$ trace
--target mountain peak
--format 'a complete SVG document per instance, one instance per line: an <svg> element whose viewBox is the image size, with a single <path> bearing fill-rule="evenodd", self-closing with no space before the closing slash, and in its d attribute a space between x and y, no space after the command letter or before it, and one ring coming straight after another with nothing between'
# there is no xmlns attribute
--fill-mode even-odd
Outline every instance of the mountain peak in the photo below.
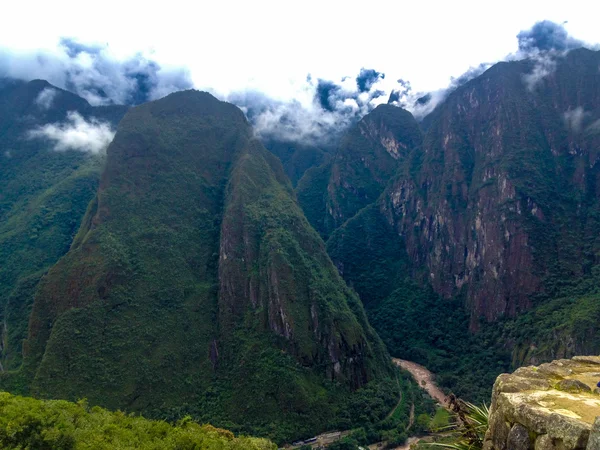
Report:
<svg viewBox="0 0 600 450"><path fill-rule="evenodd" d="M138 106L138 108L150 108L154 115L168 114L206 116L212 116L234 122L240 125L249 125L243 112L236 106L232 104L218 99L208 92L191 89L172 93L158 100Z"/></svg>

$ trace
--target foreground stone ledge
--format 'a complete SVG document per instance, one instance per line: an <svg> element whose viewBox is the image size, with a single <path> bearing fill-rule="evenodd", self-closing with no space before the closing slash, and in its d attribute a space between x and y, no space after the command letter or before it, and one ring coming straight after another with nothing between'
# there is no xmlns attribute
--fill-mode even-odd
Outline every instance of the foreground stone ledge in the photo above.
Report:
<svg viewBox="0 0 600 450"><path fill-rule="evenodd" d="M536 367L532 366L519 368L512 374L503 374L498 377L494 385L490 415L490 424L485 440L484 449L489 450L600 450L600 396L595 384L600 380L600 356L579 356L569 360L559 360Z"/></svg>

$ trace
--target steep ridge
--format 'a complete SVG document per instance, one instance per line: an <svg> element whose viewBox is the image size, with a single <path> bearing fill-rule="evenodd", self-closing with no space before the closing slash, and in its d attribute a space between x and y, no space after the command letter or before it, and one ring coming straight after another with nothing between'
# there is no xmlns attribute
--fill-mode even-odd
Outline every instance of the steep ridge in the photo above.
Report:
<svg viewBox="0 0 600 450"><path fill-rule="evenodd" d="M263 145L280 159L285 171L293 185L295 187L306 171L313 167L318 167L329 161L333 152L335 147L331 144L324 144L319 143L319 146L312 145L307 143L275 138L264 138Z"/></svg>
<svg viewBox="0 0 600 450"><path fill-rule="evenodd" d="M308 170L297 186L298 199L312 225L326 238L337 228L363 208L376 200L407 155L416 147L421 145L422 136L418 123L408 111L389 105L380 105L364 117L343 136L336 154L329 163Z"/></svg>
<svg viewBox="0 0 600 450"><path fill-rule="evenodd" d="M42 80L25 82L3 78L0 82L0 262L0 310L2 329L0 366L2 370L17 369L21 362L21 342L26 337L27 323L36 286L45 271L67 252L88 204L97 189L104 156L75 150L55 151L53 142L46 139L31 139L28 133L46 125L64 123L69 114L76 113L85 120L98 120L114 128L128 108L124 106L93 107L85 100L69 92L57 88Z"/></svg>
<svg viewBox="0 0 600 450"><path fill-rule="evenodd" d="M87 397L92 404L143 412L151 416L176 418L189 413L200 419L241 431L250 430L282 440L322 430L343 413L355 390L368 385L374 390L393 373L387 352L367 322L359 300L337 274L317 233L311 228L294 199L292 188L279 161L255 139L242 111L203 92L185 91L131 109L121 122L110 148L96 198L92 201L69 253L51 269L38 288L31 317L22 374L30 383L31 391L38 396L72 399Z"/></svg>
<svg viewBox="0 0 600 450"><path fill-rule="evenodd" d="M336 230L327 241L328 252L346 281L357 290L370 315L370 319L394 355L417 360L440 374L440 381L467 396L486 398L480 387L488 385L496 374L517 365L600 351L596 337L600 309L597 298L599 215L598 189L600 137L600 53L580 48L545 64L553 70L540 71L540 61L530 60L500 63L455 91L432 114L422 146L408 155L380 198ZM467 327L478 334L465 333Z"/></svg>
<svg viewBox="0 0 600 450"><path fill-rule="evenodd" d="M471 326L476 329L480 316L489 322L531 308L534 294L541 292L556 296L558 279L570 278L570 283L580 279L597 262L592 250L584 247L598 230L593 211L597 210L596 182L598 174L596 163L599 136L594 130L600 99L600 75L597 69L600 53L581 49L558 61L556 71L531 89L524 80L534 67L530 61L497 64L481 76L456 91L438 110L425 140L420 168L415 177L400 176L389 189L381 208L404 240L411 259L417 266L424 265L428 270L428 280L437 292L448 298L464 290L471 313Z"/></svg>

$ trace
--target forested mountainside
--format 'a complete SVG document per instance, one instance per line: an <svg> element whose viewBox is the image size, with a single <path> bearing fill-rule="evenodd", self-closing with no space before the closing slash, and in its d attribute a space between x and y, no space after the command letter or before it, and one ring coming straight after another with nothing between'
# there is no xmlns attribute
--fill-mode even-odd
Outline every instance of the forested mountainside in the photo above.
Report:
<svg viewBox="0 0 600 450"><path fill-rule="evenodd" d="M85 100L69 92L56 88L41 80L26 82L0 78L0 313L2 317L1 363L2 371L19 368L21 361L21 343L26 336L28 319L36 286L45 271L67 252L89 202L93 198L98 185L103 156L77 151L54 151L55 142L47 138L30 136L31 132L58 122L63 122L72 114L78 114L82 120L99 120L115 127L127 110L126 106L93 107Z"/></svg>
<svg viewBox="0 0 600 450"><path fill-rule="evenodd" d="M468 398L480 390L483 399L498 372L520 364L600 351L597 332L600 309L597 294L599 262L600 128L600 52L580 49L544 62L553 68L540 76L539 59L499 63L452 93L431 115L421 144L407 149L381 195L370 203L366 200L341 218L336 208L322 206L312 199L323 198L326 205L336 205L339 192L332 188L326 166L309 170L298 186L298 196L309 220L327 239L328 252L346 281L359 293L373 323L393 355L410 357L441 373L443 382ZM347 164L363 171L355 185L345 178L347 192L382 183L368 171L367 153L351 158ZM305 186L321 190L307 196ZM324 223L340 224L332 231ZM404 130L396 128L400 142ZM312 174L320 183L309 180Z"/></svg>
<svg viewBox="0 0 600 450"><path fill-rule="evenodd" d="M87 209L68 253L49 270L36 290L27 339L23 345L23 363L19 370L4 374L4 383L45 398L88 399L92 404L141 412L154 417L178 418L185 414L237 430L249 430L283 440L310 434L352 419L355 402L365 398L393 406L398 394L394 371L383 344L368 323L358 296L346 286L327 255L325 245L303 215L279 160L255 139L242 111L203 92L185 91L130 109L120 123L109 147L98 190Z"/></svg>
<svg viewBox="0 0 600 450"><path fill-rule="evenodd" d="M363 208L377 199L390 179L410 152L421 144L422 134L416 121L408 111L389 105L380 105L351 128L342 139L332 159L319 167L310 168L297 186L298 199L312 225L326 238L337 228Z"/></svg>
<svg viewBox="0 0 600 450"><path fill-rule="evenodd" d="M262 139L263 145L280 159L285 172L288 176L294 188L308 169L320 166L329 161L335 148L332 144L324 143L317 146L305 143L280 139L272 137Z"/></svg>
<svg viewBox="0 0 600 450"><path fill-rule="evenodd" d="M600 53L580 48L563 55L542 54L534 59L499 63L449 94L421 124L405 109L383 104L352 125L336 147L272 139L259 142L242 110L200 91L183 91L131 108L121 106L93 107L79 97L38 80L27 83L3 78L0 83L0 301L2 316L0 388L37 397L74 400L86 397L91 404L176 421L188 415L199 421L284 442L332 429L398 430L409 422L409 398L419 412L423 402L409 381L396 373L387 354L419 362L438 374L438 382L466 399L487 400L496 375L515 366L599 351L600 282Z"/></svg>
<svg viewBox="0 0 600 450"><path fill-rule="evenodd" d="M170 424L163 421L154 421L120 412L111 412L98 407L90 407L85 400L73 403L62 400L41 400L11 395L3 391L0 395L0 446L4 449L21 449L25 448L46 449L85 449L112 450L116 449L179 450L205 449L210 450L275 450L277 446L266 439L247 437L236 437L229 431L206 425L199 425L185 417L176 424Z"/></svg>

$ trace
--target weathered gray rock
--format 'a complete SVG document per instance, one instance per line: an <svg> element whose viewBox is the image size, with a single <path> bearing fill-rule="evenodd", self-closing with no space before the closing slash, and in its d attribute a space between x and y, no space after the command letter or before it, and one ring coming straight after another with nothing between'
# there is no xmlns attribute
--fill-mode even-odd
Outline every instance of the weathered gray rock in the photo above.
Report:
<svg viewBox="0 0 600 450"><path fill-rule="evenodd" d="M582 424L581 421L565 417L559 414L551 414L548 420L548 435L556 441L561 442L566 449L584 449L588 441L591 427L587 424Z"/></svg>
<svg viewBox="0 0 600 450"><path fill-rule="evenodd" d="M512 450L528 450L532 447L529 432L523 425L517 423L513 425L508 435L507 443L507 447Z"/></svg>
<svg viewBox="0 0 600 450"><path fill-rule="evenodd" d="M600 357L577 357L572 360L560 360L537 367L523 367L511 374L504 374L498 377L494 386L488 431L485 440L486 449L493 450L585 450L600 450L600 422L595 424L592 432L592 425L600 413L600 397L593 392L598 379Z"/></svg>
<svg viewBox="0 0 600 450"><path fill-rule="evenodd" d="M591 430L586 450L600 450L600 417L596 417L596 418Z"/></svg>
<svg viewBox="0 0 600 450"><path fill-rule="evenodd" d="M572 361L582 362L586 363L590 363L600 365L600 356L594 356L573 356Z"/></svg>
<svg viewBox="0 0 600 450"><path fill-rule="evenodd" d="M566 379L561 381L556 385L557 389L562 391L575 393L586 392L591 392L591 387L579 380L575 379Z"/></svg>
<svg viewBox="0 0 600 450"><path fill-rule="evenodd" d="M538 436L535 442L534 450L556 450L556 448L553 443L551 438L547 435L541 435L539 436Z"/></svg>
<svg viewBox="0 0 600 450"><path fill-rule="evenodd" d="M568 376L572 374L572 369L565 367L557 362L558 363L549 363L543 364L539 366L537 371L542 374L551 377L558 377L560 378Z"/></svg>
<svg viewBox="0 0 600 450"><path fill-rule="evenodd" d="M491 449L502 450L507 450L507 443L510 430L510 426L500 414L496 414L498 415L490 416L489 429L486 435L486 443L489 437ZM490 437L490 432L493 432L493 436Z"/></svg>

